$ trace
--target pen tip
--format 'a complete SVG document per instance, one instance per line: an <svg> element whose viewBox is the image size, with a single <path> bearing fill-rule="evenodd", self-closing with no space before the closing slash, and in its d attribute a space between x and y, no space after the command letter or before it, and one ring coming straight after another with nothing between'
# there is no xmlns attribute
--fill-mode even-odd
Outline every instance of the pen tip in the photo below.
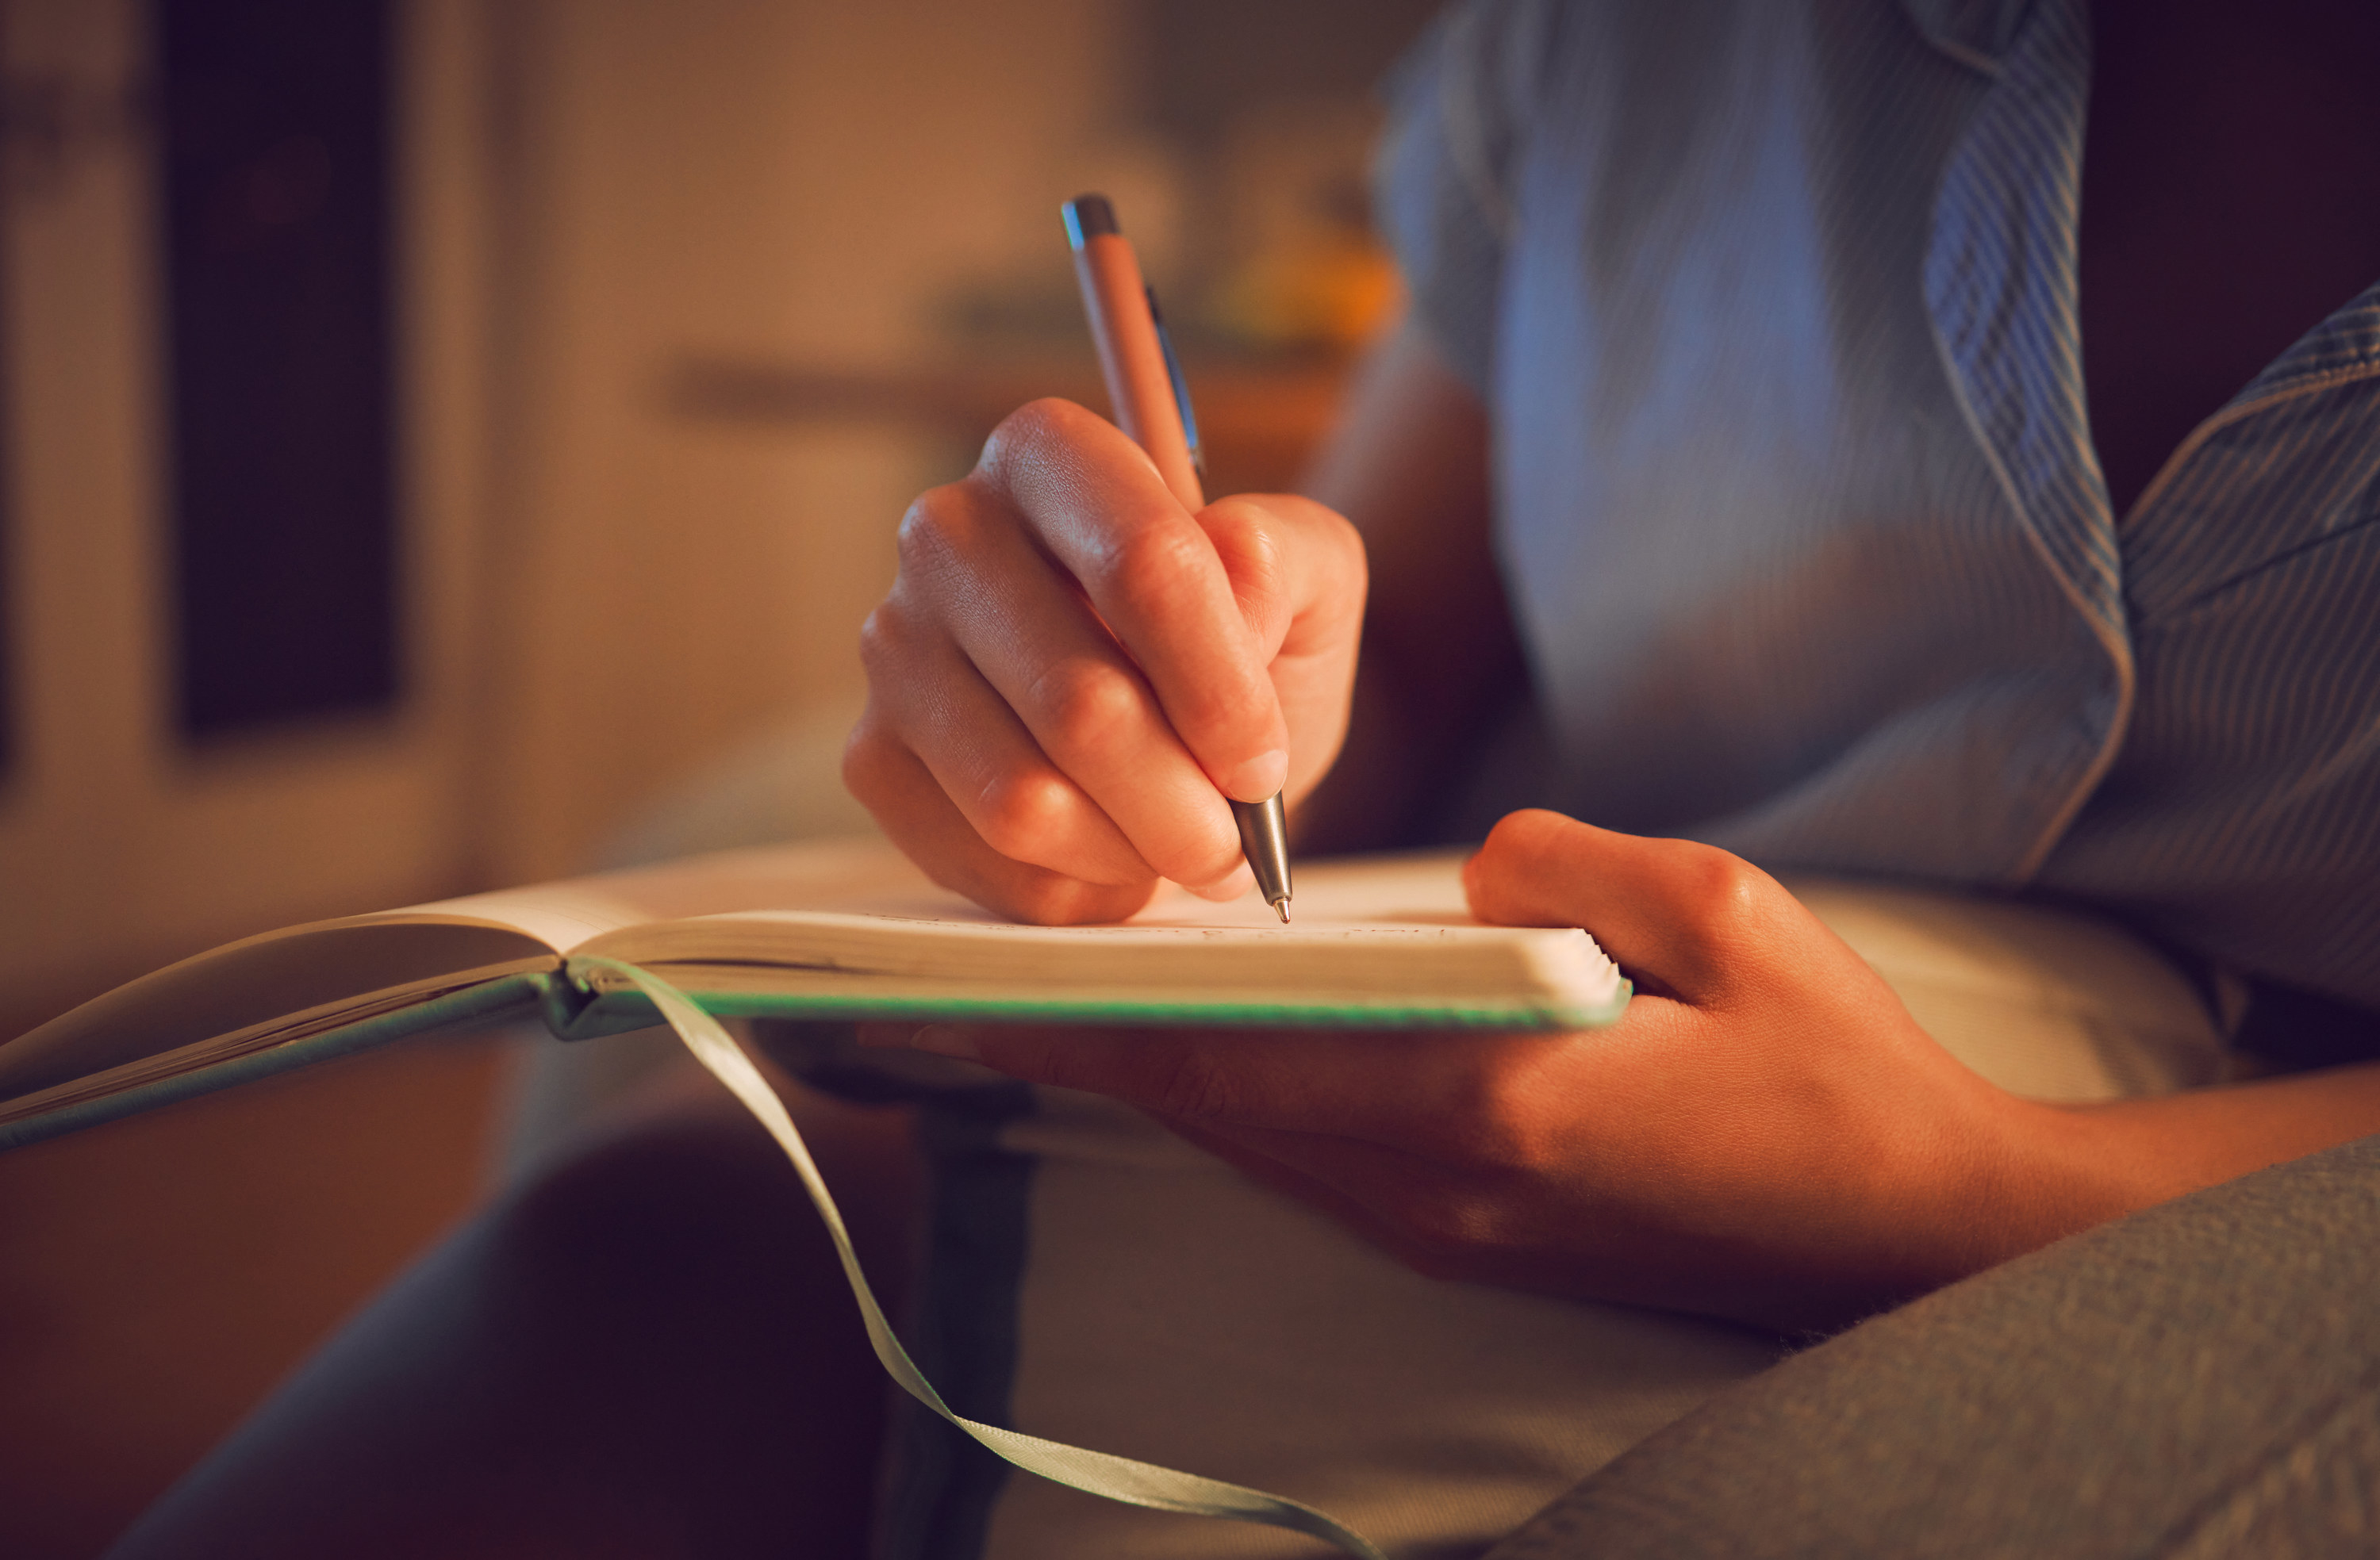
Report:
<svg viewBox="0 0 2380 1560"><path fill-rule="evenodd" d="M1285 925L1290 923L1289 901L1284 899L1273 901L1273 907L1276 911L1281 923Z"/></svg>

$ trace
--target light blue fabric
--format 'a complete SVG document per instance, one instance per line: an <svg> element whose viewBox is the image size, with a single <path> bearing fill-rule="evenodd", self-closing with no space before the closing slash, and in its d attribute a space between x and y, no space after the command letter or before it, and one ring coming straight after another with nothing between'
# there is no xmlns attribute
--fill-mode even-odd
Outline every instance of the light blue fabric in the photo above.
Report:
<svg viewBox="0 0 2380 1560"><path fill-rule="evenodd" d="M1452 13L1393 85L1397 119L1381 161L1381 211L1410 275L1418 320L1491 406L1500 554L1543 710L1561 754L1560 805L1613 828L1701 836L1770 865L2076 894L2255 975L2380 1008L2380 284L2322 322L2193 435L2119 526L2092 451L2082 390L2074 261L2091 35L2083 3L1507 0Z"/></svg>

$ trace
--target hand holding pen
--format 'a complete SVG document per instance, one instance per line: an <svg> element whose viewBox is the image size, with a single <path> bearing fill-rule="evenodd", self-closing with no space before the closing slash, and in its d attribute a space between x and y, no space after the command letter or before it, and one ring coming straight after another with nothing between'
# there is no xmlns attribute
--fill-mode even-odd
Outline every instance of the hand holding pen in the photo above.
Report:
<svg viewBox="0 0 2380 1560"><path fill-rule="evenodd" d="M1188 386L1167 335L1154 290L1143 279L1135 254L1122 236L1110 203L1103 196L1088 195L1068 202L1063 212L1080 286L1111 403L1120 427L1150 456L1172 494L1193 513L1204 509L1204 466ZM1256 889L1287 925L1292 886L1284 802L1279 790L1261 801L1228 797Z"/></svg>
<svg viewBox="0 0 2380 1560"><path fill-rule="evenodd" d="M1145 904L1161 877L1213 898L1237 897L1253 882L1232 804L1296 804L1326 772L1345 732L1365 595L1363 544L1343 518L1307 499L1254 494L1203 503L1169 376L1112 398L1143 429L1171 415L1177 445L1145 447L1109 421L1064 400L1036 401L1003 421L968 477L919 497L902 523L899 577L862 632L870 702L845 751L844 780L893 840L940 881L1005 914L1049 925L1122 918Z"/></svg>

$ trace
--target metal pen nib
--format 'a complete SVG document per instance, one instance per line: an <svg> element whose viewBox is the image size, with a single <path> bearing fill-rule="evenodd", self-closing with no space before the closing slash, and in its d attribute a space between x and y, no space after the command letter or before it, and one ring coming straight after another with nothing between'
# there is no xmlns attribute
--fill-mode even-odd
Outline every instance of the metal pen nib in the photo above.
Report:
<svg viewBox="0 0 2380 1560"><path fill-rule="evenodd" d="M1260 891L1285 925L1290 921L1289 905L1292 895L1285 810L1280 793L1261 804L1231 802L1245 854Z"/></svg>

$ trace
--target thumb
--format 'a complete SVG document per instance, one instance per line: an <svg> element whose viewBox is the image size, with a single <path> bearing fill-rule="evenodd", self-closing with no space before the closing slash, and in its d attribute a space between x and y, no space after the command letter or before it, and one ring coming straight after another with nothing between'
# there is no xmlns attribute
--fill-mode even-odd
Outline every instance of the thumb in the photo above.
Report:
<svg viewBox="0 0 2380 1560"><path fill-rule="evenodd" d="M1463 872L1472 913L1491 924L1583 927L1639 982L1693 1002L1721 995L1732 972L1752 968L1775 938L1784 890L1767 875L1730 853L1692 841L1646 838L1602 829L1549 811L1525 810L1502 818Z"/></svg>

